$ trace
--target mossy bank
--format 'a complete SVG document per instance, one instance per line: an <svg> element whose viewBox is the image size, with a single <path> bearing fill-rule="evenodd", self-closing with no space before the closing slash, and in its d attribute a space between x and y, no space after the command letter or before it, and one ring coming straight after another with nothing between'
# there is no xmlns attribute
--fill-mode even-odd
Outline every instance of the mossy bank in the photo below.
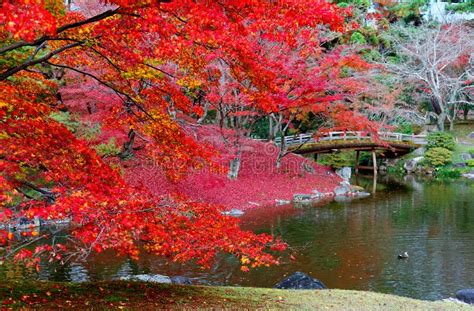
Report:
<svg viewBox="0 0 474 311"><path fill-rule="evenodd" d="M345 290L282 290L259 288L186 286L130 282L69 283L35 282L24 283L20 282L5 282L0 285L0 299L3 308L65 309L90 310L117 309L125 310L132 309L148 310L157 309L300 309L323 310L378 310L382 309L393 310L474 310L474 307L453 302L436 302L424 301L384 294L369 292Z"/></svg>

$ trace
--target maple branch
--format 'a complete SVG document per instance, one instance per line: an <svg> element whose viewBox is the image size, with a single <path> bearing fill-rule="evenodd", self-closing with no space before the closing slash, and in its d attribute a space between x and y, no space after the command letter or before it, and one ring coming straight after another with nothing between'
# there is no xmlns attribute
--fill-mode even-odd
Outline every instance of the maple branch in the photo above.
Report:
<svg viewBox="0 0 474 311"><path fill-rule="evenodd" d="M64 25L58 28L56 32L58 34L70 29L79 27L88 24L96 22L112 16L118 14L120 8L113 10L109 10L97 15L87 19L77 22L69 24ZM30 46L37 46L48 40L66 40L68 39L49 37L51 36L43 36L32 42L21 41L17 42L5 47L0 48L0 55L7 52L21 47Z"/></svg>
<svg viewBox="0 0 474 311"><path fill-rule="evenodd" d="M172 78L176 78L175 76L159 68L149 64L145 64L145 66L146 66L153 69L158 71Z"/></svg>
<svg viewBox="0 0 474 311"><path fill-rule="evenodd" d="M121 100L128 103L132 104L138 108L141 111L149 118L154 121L156 119L148 113L143 107L134 100L131 96L124 92L119 90L108 83L104 81L92 74L81 70L76 68L71 67L66 65L56 64L47 61L45 62L51 66L52 66L71 70L89 77L93 79L115 92L120 99ZM120 95L124 96L127 100L125 101Z"/></svg>
<svg viewBox="0 0 474 311"><path fill-rule="evenodd" d="M75 42L77 43L72 43L62 47L56 50L51 52L44 56L35 60L30 60L23 63L22 64L15 67L9 69L1 73L0 74L0 81L2 81L6 79L12 75L29 67L43 62L47 62L48 60L54 56L67 50L78 46L82 44L84 42Z"/></svg>

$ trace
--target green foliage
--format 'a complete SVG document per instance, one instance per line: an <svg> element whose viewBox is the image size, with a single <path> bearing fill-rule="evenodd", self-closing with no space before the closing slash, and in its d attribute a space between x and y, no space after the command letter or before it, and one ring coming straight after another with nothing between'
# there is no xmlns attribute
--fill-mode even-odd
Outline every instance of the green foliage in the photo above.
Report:
<svg viewBox="0 0 474 311"><path fill-rule="evenodd" d="M410 123L406 121L402 121L404 122L400 122L399 125L396 130L397 132L405 134L418 134L422 131L422 127L418 125Z"/></svg>
<svg viewBox="0 0 474 311"><path fill-rule="evenodd" d="M469 154L474 155L474 149L469 149L468 152Z"/></svg>
<svg viewBox="0 0 474 311"><path fill-rule="evenodd" d="M96 139L100 135L101 131L100 125L98 124L84 123L78 120L76 116L72 115L68 112L54 112L50 114L50 118L64 125L67 129L78 137L90 141Z"/></svg>
<svg viewBox="0 0 474 311"><path fill-rule="evenodd" d="M441 132L433 132L435 133L430 133L427 138L428 143L427 145L427 149L438 148L444 148L450 150L454 150L455 148L455 143L454 138L451 133Z"/></svg>
<svg viewBox="0 0 474 311"><path fill-rule="evenodd" d="M373 62L380 61L382 56L381 56L380 52L374 49L367 49L362 52L362 55L365 60L369 62Z"/></svg>
<svg viewBox="0 0 474 311"><path fill-rule="evenodd" d="M448 164L451 163L453 154L452 151L442 147L436 147L428 150L425 154L425 160L427 164L436 167L440 167Z"/></svg>
<svg viewBox="0 0 474 311"><path fill-rule="evenodd" d="M466 161L466 164L470 167L474 167L474 159L470 159Z"/></svg>
<svg viewBox="0 0 474 311"><path fill-rule="evenodd" d="M326 156L324 163L329 166L332 168L335 169L341 168L347 166L351 166L351 162L349 158L348 158L346 154L339 152L335 153L333 153Z"/></svg>
<svg viewBox="0 0 474 311"><path fill-rule="evenodd" d="M461 175L462 175L460 170L452 168L446 168L442 167L438 169L437 169L435 174L437 178L447 178L456 179L461 177Z"/></svg>
<svg viewBox="0 0 474 311"><path fill-rule="evenodd" d="M362 44L367 44L367 42L365 38L361 33L356 31L356 32L353 33L350 38L350 42L355 44L359 44L364 45Z"/></svg>
<svg viewBox="0 0 474 311"><path fill-rule="evenodd" d="M115 138L111 137L107 143L102 143L94 147L94 148L98 154L102 157L116 156L121 152L120 148L117 144Z"/></svg>
<svg viewBox="0 0 474 311"><path fill-rule="evenodd" d="M269 134L269 122L268 118L262 118L258 120L257 120L253 126L250 136L254 138L259 138L264 139L268 138Z"/></svg>
<svg viewBox="0 0 474 311"><path fill-rule="evenodd" d="M474 12L474 0L470 0L470 1L462 3L455 3L449 4L446 6L446 10L449 11L459 13L467 13Z"/></svg>

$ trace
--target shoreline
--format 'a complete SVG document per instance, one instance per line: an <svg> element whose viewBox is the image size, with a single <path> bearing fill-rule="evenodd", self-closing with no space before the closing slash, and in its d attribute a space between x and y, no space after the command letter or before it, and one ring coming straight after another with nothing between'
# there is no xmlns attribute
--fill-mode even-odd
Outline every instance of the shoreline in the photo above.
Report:
<svg viewBox="0 0 474 311"><path fill-rule="evenodd" d="M116 281L114 282L79 283L33 282L1 282L0 287L0 301L3 308L43 308L94 309L98 308L117 309L217 309L320 309L343 310L378 310L382 309L399 310L473 310L474 306L454 301L430 301L420 300L388 294L363 291L333 289L319 290L287 290L247 287L225 287L159 284L154 284L142 282L132 282Z"/></svg>

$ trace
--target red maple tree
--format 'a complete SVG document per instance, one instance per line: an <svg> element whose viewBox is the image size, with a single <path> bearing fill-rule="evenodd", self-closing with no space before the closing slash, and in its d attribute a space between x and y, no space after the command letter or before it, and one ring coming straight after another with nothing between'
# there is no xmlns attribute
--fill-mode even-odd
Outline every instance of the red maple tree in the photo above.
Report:
<svg viewBox="0 0 474 311"><path fill-rule="evenodd" d="M138 137L142 140L144 154L165 172L169 180L179 180L191 172L215 165L215 150L208 145L197 141L186 126L200 119L205 112L198 100L205 94L212 99L212 89L223 74L216 65L220 63L232 80L225 91L236 90L257 113L270 113L288 91L290 81L296 77L290 72L306 61L304 53L296 53L293 68L284 67L287 58L278 59L286 50L297 51L297 45L306 44L308 48L315 47L317 39L311 32L324 24L333 31L344 31L346 11L322 0L258 1L254 0L194 1L141 1L121 0L81 3L68 10L61 1L6 0L0 7L0 172L0 219L5 225L21 217L49 219L69 219L71 223L68 234L72 242L66 247L57 243L42 244L34 249L24 248L25 244L47 240L48 235L32 236L26 240L16 240L8 230L0 229L0 244L5 247L4 257L14 257L36 263L42 255L62 260L87 256L92 251L113 250L136 258L141 249L179 261L197 260L201 266L209 266L217 253L223 251L239 256L244 269L279 262L267 249L282 250L286 246L274 237L241 231L236 220L223 216L216 206L193 202L179 194L155 197L143 187L126 183L118 170L113 168L97 154L88 142L73 135L69 128L50 117L53 112L66 109L59 89L63 83L74 83L85 92L92 91L98 93L94 103L102 106L100 119L104 127L122 132L124 138L121 156L125 157L133 153ZM271 46L285 47L274 53L263 53L261 39ZM94 107L86 106L90 114ZM325 90L323 83L317 91ZM305 73L301 68L299 77Z"/></svg>

